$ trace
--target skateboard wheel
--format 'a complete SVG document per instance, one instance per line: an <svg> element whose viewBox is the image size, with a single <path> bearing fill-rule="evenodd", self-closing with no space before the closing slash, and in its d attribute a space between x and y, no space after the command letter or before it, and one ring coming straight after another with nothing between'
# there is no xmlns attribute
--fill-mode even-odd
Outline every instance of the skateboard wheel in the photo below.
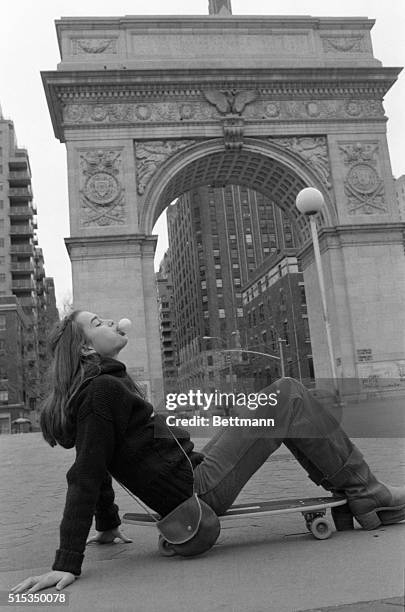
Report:
<svg viewBox="0 0 405 612"><path fill-rule="evenodd" d="M315 518L312 522L310 526L310 530L313 535L316 539L321 539L319 540L328 539L332 534L332 529L330 523L326 519L322 518Z"/></svg>
<svg viewBox="0 0 405 612"><path fill-rule="evenodd" d="M158 548L161 555L164 556L169 557L174 556L178 553L173 549L171 544L164 538L160 535L158 541Z"/></svg>

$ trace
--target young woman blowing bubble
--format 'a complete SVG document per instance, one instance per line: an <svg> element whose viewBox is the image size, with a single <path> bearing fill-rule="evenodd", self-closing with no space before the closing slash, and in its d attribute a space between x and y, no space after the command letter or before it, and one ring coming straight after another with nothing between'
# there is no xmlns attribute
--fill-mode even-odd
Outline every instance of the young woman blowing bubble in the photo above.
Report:
<svg viewBox="0 0 405 612"><path fill-rule="evenodd" d="M52 446L76 447L76 460L67 473L68 490L60 531L60 545L50 572L23 580L11 590L16 593L27 590L31 593L54 586L60 590L72 583L80 574L88 534L95 515L97 535L89 540L107 544L117 537L124 542L132 542L119 531L120 521L112 487L111 475L162 517L168 517L196 492L203 509L202 516L208 537L203 545L180 548L186 556L207 550L218 537L219 529L212 516L223 514L233 502L244 485L269 456L284 442L307 471L311 479L333 493L347 498L350 511L364 529L371 529L405 519L405 488L385 486L373 475L360 452L349 439L337 422L301 384L290 378L284 378L266 388L265 392L278 394L278 406L262 406L257 409L257 418L271 416L277 425L275 432L252 430L243 433L237 428L221 428L201 453L195 453L188 432L174 428L170 432L163 418L154 414L152 407L126 372L125 365L115 358L128 341L127 335L114 321L101 319L98 315L85 311L74 311L57 325L50 339L53 356L52 389L41 414L41 426L44 438Z"/></svg>

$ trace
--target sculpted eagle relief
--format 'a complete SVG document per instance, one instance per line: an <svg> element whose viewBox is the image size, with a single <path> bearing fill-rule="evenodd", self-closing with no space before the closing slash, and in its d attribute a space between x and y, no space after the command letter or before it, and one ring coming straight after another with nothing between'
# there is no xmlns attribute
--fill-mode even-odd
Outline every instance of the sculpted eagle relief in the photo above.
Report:
<svg viewBox="0 0 405 612"><path fill-rule="evenodd" d="M229 90L212 90L204 91L204 96L208 102L214 105L221 114L228 114L241 115L246 106L254 101L258 98L258 92L254 90L248 90L238 91L234 89Z"/></svg>

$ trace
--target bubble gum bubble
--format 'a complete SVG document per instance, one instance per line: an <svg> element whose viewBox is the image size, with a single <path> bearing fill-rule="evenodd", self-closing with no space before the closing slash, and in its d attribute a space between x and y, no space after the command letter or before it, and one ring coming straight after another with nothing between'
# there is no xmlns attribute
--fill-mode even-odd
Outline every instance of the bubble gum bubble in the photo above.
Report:
<svg viewBox="0 0 405 612"><path fill-rule="evenodd" d="M123 332L126 333L128 332L132 325L132 323L128 318L124 318L120 320L118 324L118 330Z"/></svg>

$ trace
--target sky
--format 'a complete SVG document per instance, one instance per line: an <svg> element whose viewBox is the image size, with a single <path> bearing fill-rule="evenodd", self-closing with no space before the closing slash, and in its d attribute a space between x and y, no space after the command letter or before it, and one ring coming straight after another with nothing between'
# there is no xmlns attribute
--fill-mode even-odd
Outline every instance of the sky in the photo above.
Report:
<svg viewBox="0 0 405 612"><path fill-rule="evenodd" d="M70 264L63 239L69 236L67 174L65 146L55 138L40 77L40 70L55 70L60 59L54 20L64 16L114 16L152 14L208 14L208 0L113 0L18 0L14 2L10 0L2 5L0 25L0 104L4 117L14 121L19 146L28 148L33 178L32 183L38 214L38 241L44 252L46 275L54 277L58 306L71 300L71 277ZM405 66L405 2L401 0L280 0L232 0L233 14L339 16L365 16L377 20L372 32L374 55L386 66ZM385 110L388 117L388 139L393 173L396 178L405 173L405 160L402 154L405 138L405 74L401 74L398 81L385 98ZM155 227L155 232L160 234L155 262L159 262L167 245L162 217Z"/></svg>

